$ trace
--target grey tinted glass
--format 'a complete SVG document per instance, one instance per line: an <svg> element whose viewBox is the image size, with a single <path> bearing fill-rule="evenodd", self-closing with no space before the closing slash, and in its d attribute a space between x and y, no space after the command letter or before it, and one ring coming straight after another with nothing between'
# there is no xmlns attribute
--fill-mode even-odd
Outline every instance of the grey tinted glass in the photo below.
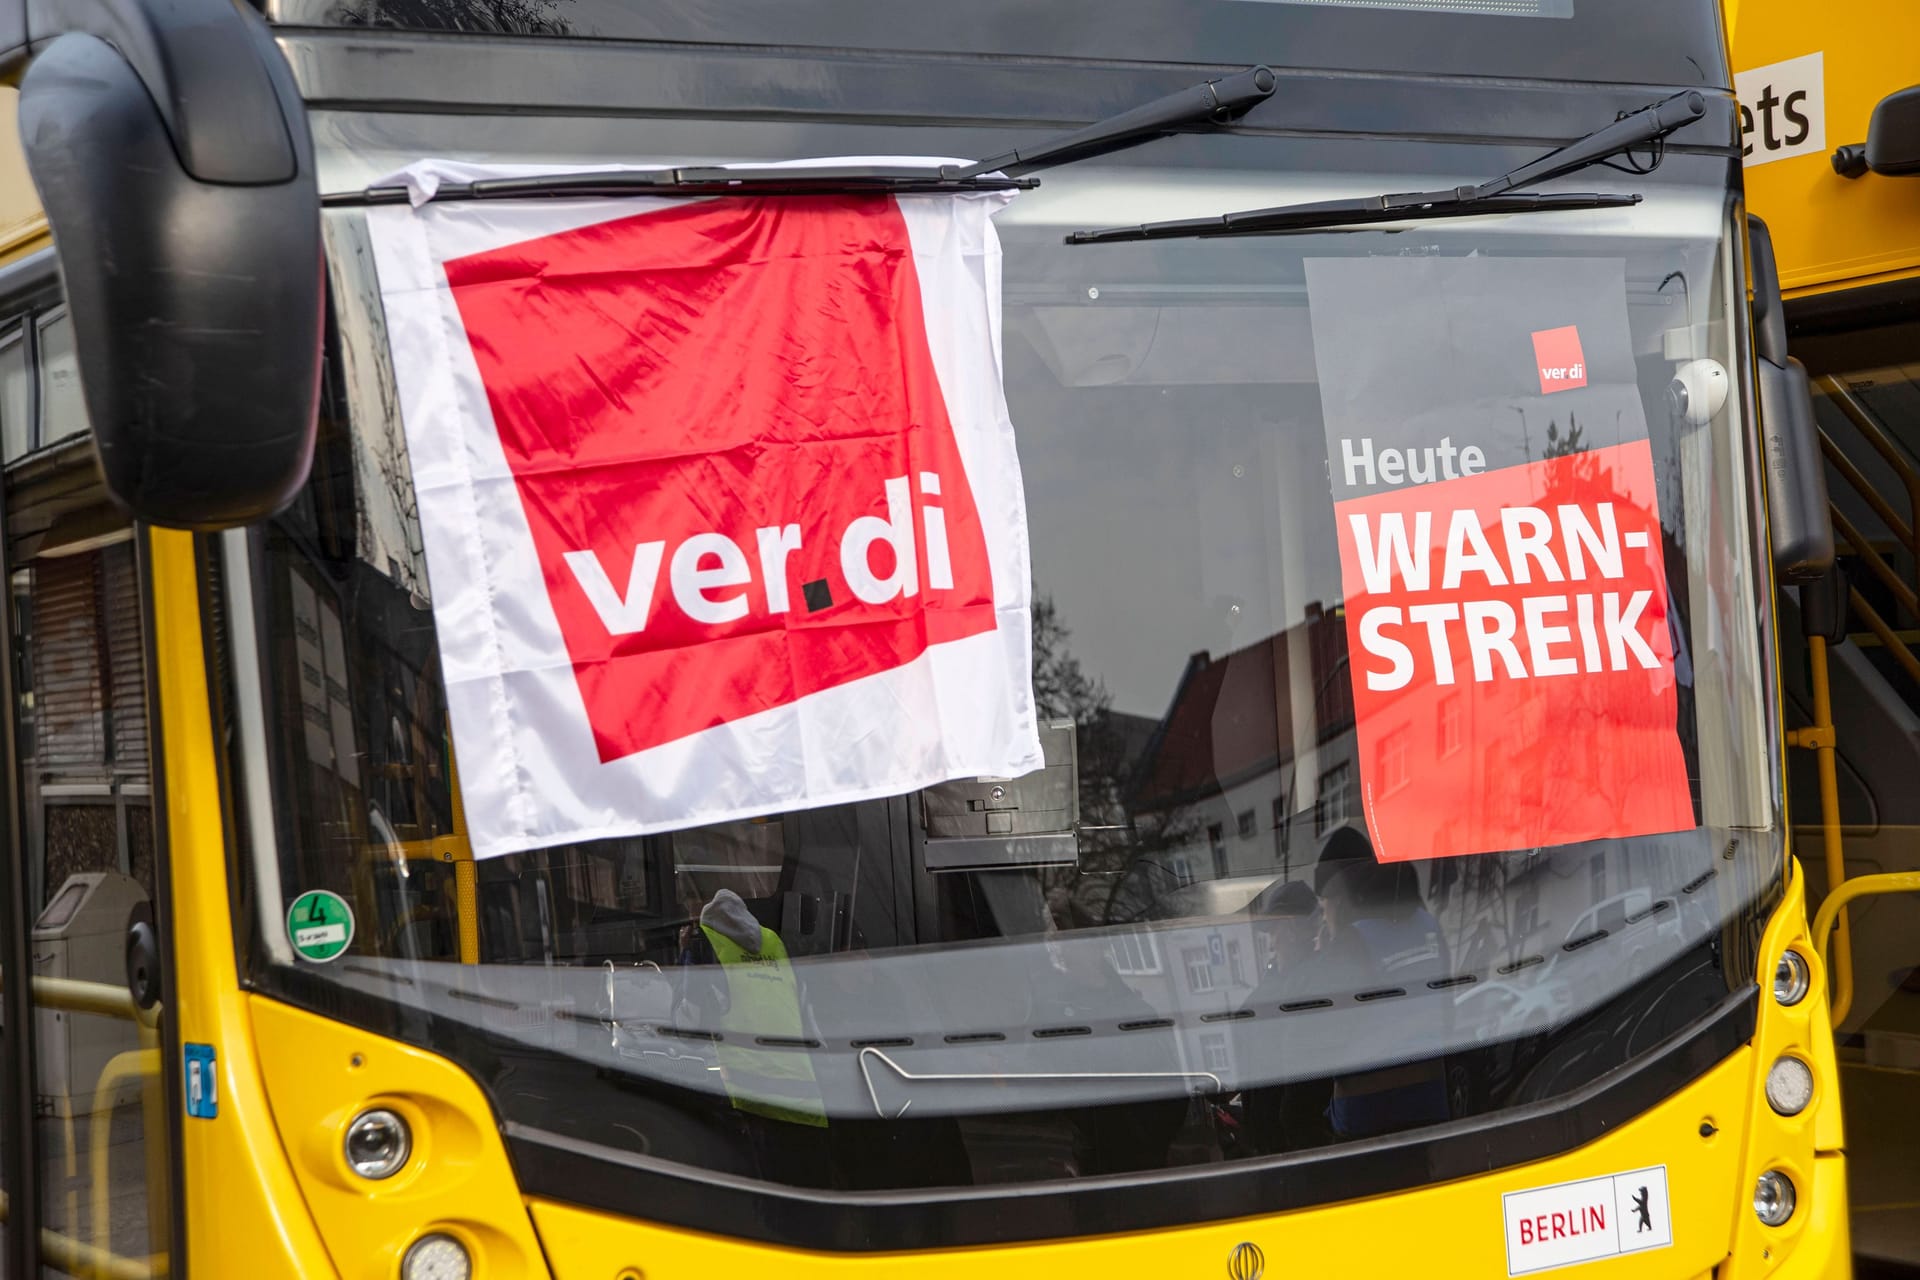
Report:
<svg viewBox="0 0 1920 1280"><path fill-rule="evenodd" d="M32 403L26 343L17 331L6 339L0 339L0 458L9 461L21 456L30 448Z"/></svg>
<svg viewBox="0 0 1920 1280"><path fill-rule="evenodd" d="M44 446L87 431L87 418L80 383L78 359L69 316L63 312L40 321L38 358L41 399L39 446Z"/></svg>
<svg viewBox="0 0 1920 1280"><path fill-rule="evenodd" d="M1065 248L1063 229L1304 199L1321 177L1260 170L1253 143L1242 169L1063 169L997 219L1005 253L1005 377L1026 489L1035 591L1035 695L1074 765L1071 806L1041 786L1021 796L1020 860L987 867L965 848L977 784L638 839L533 851L479 864L476 964L460 964L456 895L433 850L459 845L427 577L364 226L352 212L329 217L343 394L308 493L257 542L251 623L265 639L278 849L260 861L268 936L293 893L328 886L356 902L355 952L321 979L424 1008L508 1042L512 1069L546 1081L535 1091L473 1067L524 1122L617 1143L632 1114L611 1076L681 1119L644 1125L653 1156L775 1179L863 1187L1035 1180L1295 1150L1512 1106L1573 1079L1550 1036L1658 987L1671 998L1633 1015L1641 1028L1678 1027L1727 993L1712 945L1778 873L1776 800L1758 629L1743 403L1696 430L1675 424L1663 334L1694 333L1727 366L1736 289L1722 193L1673 179L1630 213L1281 239ZM1670 834L1379 864L1368 840L1308 262L1332 258L1592 260L1623 317L1620 390L1644 415L1684 675L1669 735L1682 739L1689 814ZM1417 751L1489 772L1470 715L1442 701ZM832 154L834 133L712 152L710 139L660 157ZM748 1001L728 960L741 949L775 960L776 994ZM843 148L885 154L949 153L936 133ZM1366 191L1441 185L1442 178L1387 171L1347 179ZM327 160L364 181L366 148ZM344 141L373 142L360 121L333 119ZM1503 165L1469 155L1458 177Z"/></svg>

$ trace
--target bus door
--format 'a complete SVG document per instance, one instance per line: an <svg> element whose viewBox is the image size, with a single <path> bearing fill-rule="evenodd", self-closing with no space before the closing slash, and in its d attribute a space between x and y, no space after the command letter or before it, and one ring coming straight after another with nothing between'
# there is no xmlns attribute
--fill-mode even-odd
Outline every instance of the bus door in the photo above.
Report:
<svg viewBox="0 0 1920 1280"><path fill-rule="evenodd" d="M1789 726L1818 724L1817 686L1824 682L1830 698L1834 764L1831 799L1823 795L1817 747L1790 755L1791 807L1800 859L1808 874L1810 904L1818 904L1840 883L1920 870L1920 682L1920 563L1914 533L1920 502L1920 330L1911 324L1871 327L1852 325L1795 337L1795 350L1812 375L1828 473L1840 574L1828 591L1803 597L1803 626L1782 628ZM1853 900L1829 945L1830 985L1844 1102L1854 1246L1859 1277L1920 1276L1920 892L1878 892ZM1837 818L1838 858L1826 853L1826 814Z"/></svg>
<svg viewBox="0 0 1920 1280"><path fill-rule="evenodd" d="M1906 47L1915 28L1912 7L1897 0L1869 0L1816 12L1791 0L1744 0L1726 6L1742 113L1747 206L1769 225L1781 270L1789 351L1806 366L1813 388L1835 536L1836 574L1820 591L1789 593L1779 634L1786 721L1793 849L1807 876L1808 910L1817 911L1840 886L1855 896L1832 928L1828 972L1844 1114L1852 1243L1858 1277L1920 1276L1920 891L1920 668L1920 264L1920 182L1867 168L1869 149L1882 167L1920 142L1896 110L1880 117L1880 105L1916 81Z"/></svg>
<svg viewBox="0 0 1920 1280"><path fill-rule="evenodd" d="M4 530L10 742L14 766L0 944L4 944L6 1106L1 1128L8 1232L0 1276L160 1277L170 1273L172 1153L160 938L163 887L150 764L147 652L135 531L106 500L87 433L67 315L59 303L49 252L0 272L0 298L11 302L0 322L0 439L4 439Z"/></svg>

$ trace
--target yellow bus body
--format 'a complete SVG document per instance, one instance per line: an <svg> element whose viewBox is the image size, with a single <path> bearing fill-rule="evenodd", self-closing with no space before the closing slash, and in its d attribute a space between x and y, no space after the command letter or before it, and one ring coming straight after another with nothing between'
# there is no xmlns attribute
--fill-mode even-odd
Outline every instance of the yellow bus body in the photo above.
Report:
<svg viewBox="0 0 1920 1280"><path fill-rule="evenodd" d="M452 1233L469 1247L478 1280L706 1280L711 1276L1031 1278L1221 1276L1242 1243L1257 1245L1269 1276L1506 1276L1501 1199L1508 1193L1657 1165L1667 1168L1674 1223L1673 1246L1582 1264L1581 1275L1676 1280L1816 1279L1849 1274L1845 1147L1824 964L1811 949L1804 881L1794 866L1765 935L1753 977L1762 990L1754 1039L1606 1137L1561 1156L1395 1194L1266 1216L1118 1235L953 1250L932 1239L914 1253L821 1254L698 1233L522 1196L487 1098L465 1071L437 1055L247 992L236 969L227 821L210 702L194 535L148 529L157 760L169 840L178 1039L219 1045L219 1117L180 1127L186 1253L196 1277L393 1279L408 1246L430 1232ZM1919 184L1834 181L1823 153L1768 164L1747 174L1750 207L1770 220L1788 297L1920 276ZM1908 72L1908 43L1884 38L1857 51L1867 75L1828 78L1828 143L1863 140L1871 107ZM1736 0L1727 0L1737 67L1760 65L1809 53L1824 38L1812 21L1778 21L1798 0ZM373 1104L401 1111L416 1135L410 1167L386 1183L354 1178L341 1155L346 1124ZM1785 1053L1807 1060L1816 1080L1815 1102L1796 1118L1773 1113L1762 1088L1767 1067ZM1804 1206L1782 1229L1760 1225L1750 1207L1755 1178L1770 1167L1792 1175ZM1792 944L1813 960L1814 994L1790 1009L1766 997L1780 953ZM50 238L36 212L0 206L0 265L45 247ZM1863 32L1907 16L1904 0L1858 0ZM100 1256L95 1275L152 1275L140 1261ZM5 192L29 191L23 177L0 175ZM2 127L14 130L9 90ZM437 844L426 856L461 859Z"/></svg>
<svg viewBox="0 0 1920 1280"><path fill-rule="evenodd" d="M1838 145L1864 142L1872 110L1884 95L1920 80L1912 52L1914 8L1901 0L1857 0L1831 10L1788 0L1741 0L1729 6L1734 66L1738 72L1821 52L1825 59L1826 149L1748 168L1744 177L1749 209L1768 221L1779 262L1783 294L1788 298L1896 281L1920 275L1920 193L1911 182L1883 179L1843 180L1833 172L1829 155Z"/></svg>
<svg viewBox="0 0 1920 1280"><path fill-rule="evenodd" d="M182 1038L220 1043L223 1101L218 1120L185 1126L187 1253L200 1277L337 1276L342 1280L391 1280L408 1245L430 1231L454 1234L470 1247L478 1280L701 1280L716 1275L977 1277L1220 1276L1240 1243L1257 1245L1271 1275L1504 1276L1503 1194L1661 1164L1667 1167L1674 1221L1674 1246L1585 1264L1585 1275L1676 1279L1825 1278L1845 1274L1848 1252L1843 1142L1822 968L1815 962L1815 993L1792 1009L1762 999L1755 1038L1690 1084L1597 1142L1555 1158L1398 1194L1263 1217L1166 1230L1020 1245L853 1255L807 1253L716 1237L521 1197L487 1101L467 1074L438 1056L241 991L234 968L222 809L212 740L193 542L184 532L149 532L167 812L171 830ZM340 1152L351 1117L376 1102L404 1111L417 1135L412 1167L388 1184L353 1179ZM1787 1052L1809 1061L1818 1084L1814 1105L1790 1120L1769 1110L1760 1083L1769 1064ZM1755 979L1767 988L1781 949L1793 943L1810 956L1802 882L1796 870L1766 932ZM1749 1206L1755 1178L1769 1167L1789 1171L1808 1206L1780 1230L1760 1226Z"/></svg>

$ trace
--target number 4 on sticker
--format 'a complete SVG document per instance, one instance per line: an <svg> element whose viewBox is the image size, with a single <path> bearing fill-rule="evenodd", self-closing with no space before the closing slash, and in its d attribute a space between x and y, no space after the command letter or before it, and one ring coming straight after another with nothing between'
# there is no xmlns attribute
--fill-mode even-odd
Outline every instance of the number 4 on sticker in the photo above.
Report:
<svg viewBox="0 0 1920 1280"><path fill-rule="evenodd" d="M315 963L328 963L346 952L354 937L354 920L352 912L344 898L327 890L309 890L299 895L288 908L286 920L288 940L296 954L302 959Z"/></svg>

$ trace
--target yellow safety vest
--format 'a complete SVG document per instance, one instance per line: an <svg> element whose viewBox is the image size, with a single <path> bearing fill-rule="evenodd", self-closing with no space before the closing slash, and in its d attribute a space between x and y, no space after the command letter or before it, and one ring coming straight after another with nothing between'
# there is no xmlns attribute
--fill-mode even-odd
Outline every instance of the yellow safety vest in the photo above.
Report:
<svg viewBox="0 0 1920 1280"><path fill-rule="evenodd" d="M801 1041L804 1037L796 983L784 945L776 933L762 927L759 952L751 953L703 922L701 926L725 974L730 1008L721 1019L722 1038L717 1050L722 1077L734 1108L791 1123L824 1127L827 1121L806 1049L753 1047L757 1036Z"/></svg>

